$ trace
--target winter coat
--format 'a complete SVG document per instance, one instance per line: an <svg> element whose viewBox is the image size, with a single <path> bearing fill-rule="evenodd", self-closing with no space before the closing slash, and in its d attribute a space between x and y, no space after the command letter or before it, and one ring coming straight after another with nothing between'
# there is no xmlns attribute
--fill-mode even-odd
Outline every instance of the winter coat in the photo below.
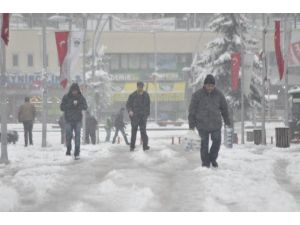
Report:
<svg viewBox="0 0 300 225"><path fill-rule="evenodd" d="M36 114L36 110L34 105L28 102L25 102L20 108L19 110L18 117L19 122L32 121L34 121Z"/></svg>
<svg viewBox="0 0 300 225"><path fill-rule="evenodd" d="M225 124L229 126L231 125L229 117L228 108L226 100L222 92L217 89L210 93L208 93L204 87L193 94L189 108L189 114L188 118L189 122L189 128L193 128L197 127L197 129L209 131L213 131L221 129L222 125L222 117L223 117Z"/></svg>
<svg viewBox="0 0 300 225"><path fill-rule="evenodd" d="M117 129L121 129L125 127L124 119L124 115L123 112L119 112L116 116L114 123L114 125Z"/></svg>
<svg viewBox="0 0 300 225"><path fill-rule="evenodd" d="M142 94L140 94L136 91L131 94L130 95L127 101L126 107L128 112L132 111L134 114L133 118L134 117L138 117L140 116L144 117L148 117L150 114L150 99L149 94L145 91L144 90Z"/></svg>
<svg viewBox="0 0 300 225"><path fill-rule="evenodd" d="M94 131L98 128L97 127L98 122L95 117L92 116L87 114L86 119L86 129L90 131Z"/></svg>
<svg viewBox="0 0 300 225"><path fill-rule="evenodd" d="M61 111L65 112L64 113L66 122L81 122L82 120L82 112L83 110L87 110L88 107L87 106L86 100L81 93L78 84L72 84L68 93L69 94L64 95L60 106ZM72 95L72 90L75 90L73 89L77 89L78 93L76 96Z"/></svg>

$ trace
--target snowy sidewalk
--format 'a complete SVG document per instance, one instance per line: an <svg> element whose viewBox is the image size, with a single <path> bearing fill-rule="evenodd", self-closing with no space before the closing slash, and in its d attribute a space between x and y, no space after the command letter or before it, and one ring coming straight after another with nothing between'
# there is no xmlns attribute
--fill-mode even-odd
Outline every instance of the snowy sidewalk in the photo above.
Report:
<svg viewBox="0 0 300 225"><path fill-rule="evenodd" d="M27 149L19 147L15 150L13 146L9 147L11 164L7 166L0 165L0 211L300 211L300 149L296 146L286 149L248 145L242 147L238 145L233 149L227 149L222 146L219 158L220 169L207 169L201 167L199 152L183 152L181 145L169 145L165 142L157 139L151 142L151 151L143 152L140 147L134 152L129 152L128 147L120 145L102 144L94 146L88 145L82 146L82 158L79 162L65 156L65 148L58 144L43 150L37 147L31 147Z"/></svg>

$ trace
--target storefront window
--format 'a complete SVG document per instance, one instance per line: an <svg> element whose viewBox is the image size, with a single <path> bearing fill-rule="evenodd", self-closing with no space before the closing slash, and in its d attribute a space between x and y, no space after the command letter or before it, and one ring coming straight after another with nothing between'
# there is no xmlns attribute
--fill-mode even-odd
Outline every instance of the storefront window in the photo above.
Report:
<svg viewBox="0 0 300 225"><path fill-rule="evenodd" d="M140 57L140 65L141 69L147 69L148 67L148 55L144 54L143 53Z"/></svg>
<svg viewBox="0 0 300 225"><path fill-rule="evenodd" d="M120 59L119 55L113 54L112 54L110 58L110 66L111 70L118 70L120 68L119 63L119 57Z"/></svg>
<svg viewBox="0 0 300 225"><path fill-rule="evenodd" d="M121 68L124 69L128 69L128 55L126 54L122 54L121 57Z"/></svg>
<svg viewBox="0 0 300 225"><path fill-rule="evenodd" d="M129 56L129 68L132 69L139 69L139 56L136 54L132 54L130 55Z"/></svg>

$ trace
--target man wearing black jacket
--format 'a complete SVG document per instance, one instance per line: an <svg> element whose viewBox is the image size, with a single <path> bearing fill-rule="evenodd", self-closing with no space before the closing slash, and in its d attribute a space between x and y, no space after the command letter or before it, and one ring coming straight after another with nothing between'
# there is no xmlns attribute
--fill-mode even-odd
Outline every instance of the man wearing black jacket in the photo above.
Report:
<svg viewBox="0 0 300 225"><path fill-rule="evenodd" d="M139 127L143 144L143 151L151 149L148 145L148 137L146 131L146 129L147 119L150 114L150 99L149 94L145 91L143 90L144 84L143 82L137 82L137 90L130 95L127 101L126 107L131 121L131 136L130 151L134 151L135 147L136 137L138 127Z"/></svg>
<svg viewBox="0 0 300 225"><path fill-rule="evenodd" d="M204 81L204 86L193 94L189 108L189 115L188 117L190 130L196 127L201 138L201 158L203 167L210 167L210 163L214 167L218 167L217 158L221 143L221 136L222 118L227 126L231 126L228 109L227 103L225 98L222 92L215 87L215 80L212 74L208 74ZM209 152L209 137L211 135L212 145Z"/></svg>
<svg viewBox="0 0 300 225"><path fill-rule="evenodd" d="M80 135L82 123L82 112L83 110L87 110L87 105L86 100L81 93L80 89L77 83L73 83L70 88L68 93L64 96L61 103L60 108L64 113L66 124L66 140L67 150L66 155L71 155L72 146L71 143L73 134L73 130L75 133L75 154L74 152L75 159L79 159L80 151Z"/></svg>

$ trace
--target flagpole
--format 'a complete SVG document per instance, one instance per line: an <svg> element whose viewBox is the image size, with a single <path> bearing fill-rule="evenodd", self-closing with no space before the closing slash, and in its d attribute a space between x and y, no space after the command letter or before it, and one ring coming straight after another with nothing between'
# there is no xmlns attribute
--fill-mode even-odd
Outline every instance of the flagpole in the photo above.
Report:
<svg viewBox="0 0 300 225"><path fill-rule="evenodd" d="M241 26L240 20L239 22L240 37L241 41L241 144L245 144L244 137L244 115L245 111L244 104L244 53L243 42Z"/></svg>
<svg viewBox="0 0 300 225"><path fill-rule="evenodd" d="M48 96L47 77L47 70L46 53L47 49L46 48L46 23L47 21L46 14L43 14L43 25L42 29L43 47L43 67L42 71L43 75L43 94L42 92L43 98L43 103L42 122L42 146L43 148L47 146L47 119L48 107L47 102Z"/></svg>
<svg viewBox="0 0 300 225"><path fill-rule="evenodd" d="M86 76L85 78L86 70L86 63L85 65L86 59L86 42L87 24L87 15L85 16L83 16L83 27L84 31L83 44L83 54L82 63L83 81L84 86L83 90L83 94L85 93L86 89ZM82 128L83 128L82 143L85 144L86 128L86 111L83 111Z"/></svg>
<svg viewBox="0 0 300 225"><path fill-rule="evenodd" d="M265 121L266 115L265 110L266 106L265 95L265 82L267 78L266 58L266 54L265 39L266 35L265 20L265 16L266 15L262 14L263 18L262 17L263 21L262 40L262 49L263 53L262 62L262 99L262 144L265 145L266 145L266 132Z"/></svg>
<svg viewBox="0 0 300 225"><path fill-rule="evenodd" d="M284 52L284 74L285 82L284 86L285 100L285 107L284 116L285 120L284 120L286 128L287 127L289 127L289 103L288 84L288 54L290 42L290 34L288 28L288 20L287 22L288 17L287 14L285 14L284 19L284 39L285 43Z"/></svg>
<svg viewBox="0 0 300 225"><path fill-rule="evenodd" d="M8 162L7 142L7 106L5 89L6 85L6 49L5 45L4 40L0 39L1 45L1 100L0 98L1 104L1 135L1 156L0 163L5 163L6 165L9 161Z"/></svg>

